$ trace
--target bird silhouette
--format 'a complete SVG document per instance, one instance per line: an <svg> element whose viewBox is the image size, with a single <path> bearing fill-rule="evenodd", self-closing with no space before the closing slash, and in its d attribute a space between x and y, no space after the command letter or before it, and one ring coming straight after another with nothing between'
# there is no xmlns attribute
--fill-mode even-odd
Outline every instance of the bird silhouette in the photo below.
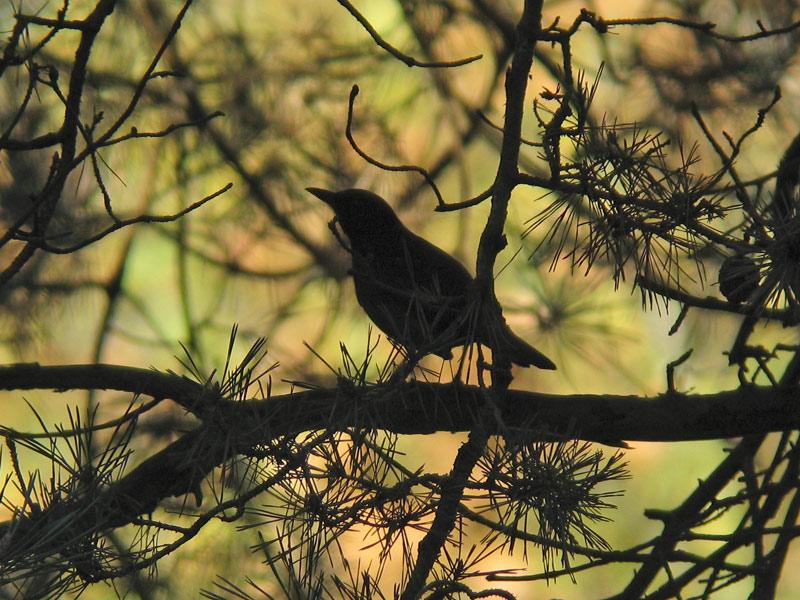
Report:
<svg viewBox="0 0 800 600"><path fill-rule="evenodd" d="M308 191L327 204L335 214L336 220L349 241L353 276L357 300L370 318L389 338L411 352L436 355L448 360L452 355L451 348L477 342L494 350L502 349L513 363L522 366L535 366L542 369L556 369L555 363L512 332L500 314L498 319L474 311L473 277L458 260L405 227L387 202L372 192L360 189L349 189L337 192L310 187Z"/></svg>

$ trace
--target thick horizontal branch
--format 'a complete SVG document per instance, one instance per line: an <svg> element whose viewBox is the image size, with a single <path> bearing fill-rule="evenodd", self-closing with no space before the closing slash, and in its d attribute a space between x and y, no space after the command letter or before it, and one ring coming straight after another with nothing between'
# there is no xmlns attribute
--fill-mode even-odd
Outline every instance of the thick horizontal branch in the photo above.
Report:
<svg viewBox="0 0 800 600"><path fill-rule="evenodd" d="M583 395L556 396L510 389L501 400L490 400L480 388L455 384L432 384L413 382L392 386L322 388L274 396L268 399L237 402L223 400L218 385L202 385L175 374L109 365L42 366L34 363L0 367L0 390L57 389L110 389L174 400L202 419L204 423L145 460L91 499L91 507L79 512L69 531L84 532L124 525L153 510L164 498L192 493L199 499L205 476L234 455L260 453L274 440L307 432L348 428L376 428L403 434L430 434L438 431L459 432L472 430L487 401L494 401L501 425L484 424L491 432L540 439L563 435L601 442L628 440L672 441L735 437L753 433L800 428L800 405L797 401L798 388L747 387L711 395L666 394L654 397ZM52 511L72 510L70 503L60 503L28 518L0 523L0 536L7 535L13 526L15 540L33 539L42 522L49 522Z"/></svg>
<svg viewBox="0 0 800 600"><path fill-rule="evenodd" d="M226 402L216 397L215 389L173 374L144 369L106 365L41 366L35 363L0 367L0 389L111 389L173 399L202 419L212 419L232 432L240 449L281 436L328 428L360 427L381 429L401 434L431 434L439 431L470 432L487 399L482 389L473 386L411 382L395 386L344 387L303 391L243 402ZM552 395L512 389L496 405L502 424L493 432L526 430L535 435L565 435L592 441L682 441L736 437L751 434L800 428L800 405L797 388L747 386L714 394L691 394L667 393L654 397L603 395Z"/></svg>
<svg viewBox="0 0 800 600"><path fill-rule="evenodd" d="M557 396L510 389L498 406L502 429L519 432L525 430L535 434L566 436L601 442L620 440L635 441L683 441L737 437L749 434L800 428L800 406L797 388L782 389L754 386L714 394L700 395L665 394L652 398L632 396L597 395L569 395ZM428 434L440 431L463 432L472 430L486 398L482 389L470 386L412 382L393 389L373 388L356 397L334 399L334 394L319 391L250 402L247 408L257 413L246 418L266 423L270 432L294 433L327 426L332 420L341 425L382 429L401 434Z"/></svg>

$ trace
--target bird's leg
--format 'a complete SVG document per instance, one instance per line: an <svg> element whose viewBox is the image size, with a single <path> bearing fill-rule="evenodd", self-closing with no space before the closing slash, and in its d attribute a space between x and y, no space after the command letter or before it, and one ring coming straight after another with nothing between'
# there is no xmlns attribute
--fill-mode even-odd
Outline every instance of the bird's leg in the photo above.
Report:
<svg viewBox="0 0 800 600"><path fill-rule="evenodd" d="M472 347L465 344L463 347L463 350L458 360L458 365L457 370L453 377L453 381L457 381L461 380L462 373L464 369L464 365L468 363L468 358L472 351ZM469 371L467 371L465 383L468 383L469 375Z"/></svg>
<svg viewBox="0 0 800 600"><path fill-rule="evenodd" d="M419 361L425 354L419 351L412 350L402 347L402 353L405 357L403 361L399 364L387 381L387 384L392 385L392 384L404 382L416 367Z"/></svg>
<svg viewBox="0 0 800 600"><path fill-rule="evenodd" d="M477 351L477 358L476 363L478 384L482 388L488 387L484 378L484 374L491 366L484 358L482 346L479 344L475 344Z"/></svg>

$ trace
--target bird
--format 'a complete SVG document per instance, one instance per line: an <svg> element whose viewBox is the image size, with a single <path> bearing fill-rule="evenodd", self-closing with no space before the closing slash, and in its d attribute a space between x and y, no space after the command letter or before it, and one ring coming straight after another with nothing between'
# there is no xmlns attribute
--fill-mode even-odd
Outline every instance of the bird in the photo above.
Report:
<svg viewBox="0 0 800 600"><path fill-rule="evenodd" d="M452 359L452 348L474 343L505 352L510 361L520 366L554 370L556 366L550 359L513 333L500 314L478 314L474 309L474 279L466 268L451 255L405 227L389 204L377 194L361 189L334 191L313 187L305 188L333 210L336 222L347 238L352 264L350 272L354 281L357 300L373 323L393 341L411 353L436 355L444 359Z"/></svg>

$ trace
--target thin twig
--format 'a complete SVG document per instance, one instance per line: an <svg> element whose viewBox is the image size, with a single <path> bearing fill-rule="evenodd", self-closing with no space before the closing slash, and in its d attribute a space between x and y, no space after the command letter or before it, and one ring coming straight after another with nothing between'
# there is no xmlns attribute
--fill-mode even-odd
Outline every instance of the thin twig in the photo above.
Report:
<svg viewBox="0 0 800 600"><path fill-rule="evenodd" d="M424 177L436 196L439 207L440 206L446 205L442 196L435 183L427 171L423 168L416 165L408 165L394 166L383 163L373 158L360 148L353 136L352 131L352 127L354 107L354 101L359 92L359 85L353 85L349 98L348 111L345 134L347 139L356 153L369 163L383 170L394 172L405 172L410 171L419 173Z"/></svg>
<svg viewBox="0 0 800 600"><path fill-rule="evenodd" d="M484 56L481 54L453 61L437 61L429 62L419 61L410 56L403 53L384 40L364 16L347 0L337 0L339 4L345 8L362 26L366 30L376 43L380 47L394 56L410 67L435 68L448 68L459 67L479 60Z"/></svg>
<svg viewBox="0 0 800 600"><path fill-rule="evenodd" d="M141 215L127 219L119 219L112 225L92 236L70 246L62 247L54 246L45 241L39 241L31 238L30 243L34 244L41 250L55 254L69 254L96 242L114 232L131 225L143 223L164 223L176 221L185 215L199 208L211 200L226 192L233 187L233 183L229 183L215 192L193 203L184 209L175 213L167 215Z"/></svg>

